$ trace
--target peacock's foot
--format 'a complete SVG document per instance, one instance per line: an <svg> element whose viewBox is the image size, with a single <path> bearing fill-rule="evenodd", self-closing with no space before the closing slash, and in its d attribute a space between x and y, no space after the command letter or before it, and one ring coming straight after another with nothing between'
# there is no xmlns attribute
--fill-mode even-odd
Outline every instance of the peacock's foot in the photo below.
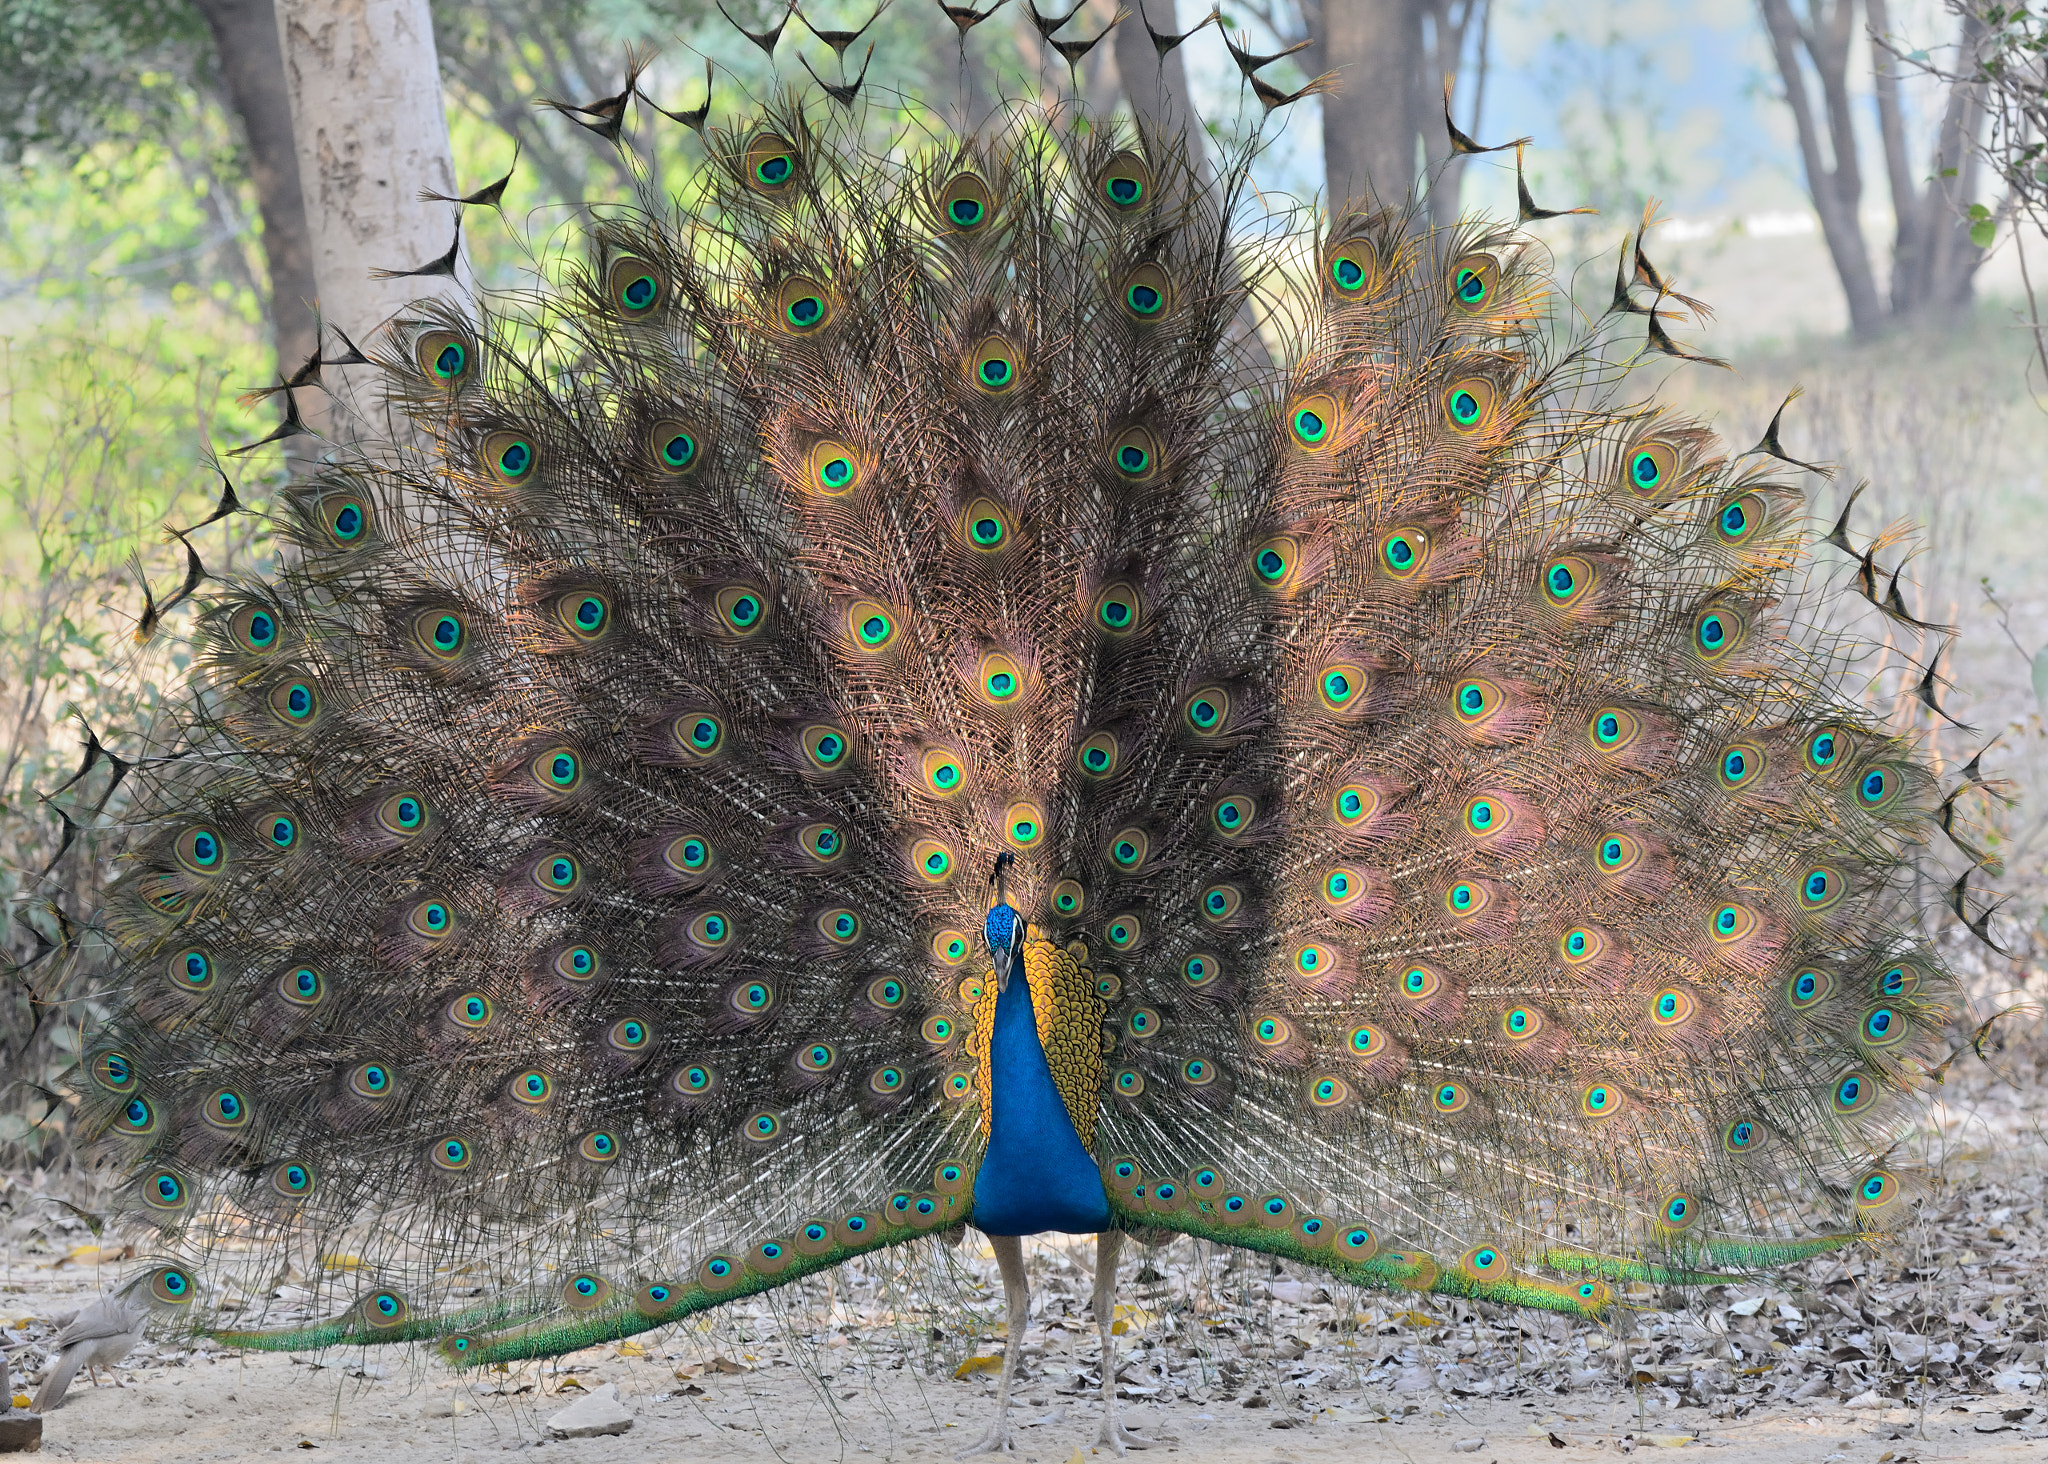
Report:
<svg viewBox="0 0 2048 1464"><path fill-rule="evenodd" d="M980 1441L956 1453L955 1459L964 1459L978 1455L1013 1452L1015 1446L1010 1436L1006 1410L1000 1410L989 1430Z"/></svg>
<svg viewBox="0 0 2048 1464"><path fill-rule="evenodd" d="M1157 1441L1131 1433L1123 1427L1116 1412L1113 1408L1105 1413L1096 1442L1096 1446L1111 1449L1118 1458L1124 1457L1126 1449L1147 1449L1155 1446Z"/></svg>

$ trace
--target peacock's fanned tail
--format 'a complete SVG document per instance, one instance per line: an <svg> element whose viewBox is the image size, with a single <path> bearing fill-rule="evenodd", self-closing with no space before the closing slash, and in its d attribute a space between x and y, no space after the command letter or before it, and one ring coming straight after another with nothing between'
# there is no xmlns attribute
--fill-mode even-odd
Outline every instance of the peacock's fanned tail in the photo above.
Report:
<svg viewBox="0 0 2048 1464"><path fill-rule="evenodd" d="M126 1211L161 1230L155 1297L249 1346L434 1338L458 1361L552 1354L645 1329L970 1219L989 1080L988 871L1007 852L1042 1046L1119 1223L1287 1256L1354 1282L1597 1314L1622 1282L1697 1282L1846 1245L1900 1210L1906 1176L1882 1164L1953 993L1917 931L1908 860L1929 822L1930 774L1837 685L1864 642L1826 627L1801 492L1638 391L1630 316L1554 330L1539 252L1514 231L1364 209L1303 231L1250 208L1241 165L1208 182L1176 145L1027 114L979 138L922 131L883 151L860 146L862 115L789 101L710 137L692 201L595 212L587 257L527 294L422 308L387 332L380 364L407 434L330 464L276 505L287 567L223 593L205 614L196 689L147 770L142 817L106 921L119 946L119 1009L88 1052L83 1119L127 1173Z"/></svg>

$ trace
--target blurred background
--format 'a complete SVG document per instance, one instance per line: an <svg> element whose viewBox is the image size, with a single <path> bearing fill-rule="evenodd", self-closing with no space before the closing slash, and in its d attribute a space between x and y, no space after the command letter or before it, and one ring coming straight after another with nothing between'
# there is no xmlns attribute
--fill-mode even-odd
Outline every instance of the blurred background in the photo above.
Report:
<svg viewBox="0 0 2048 1464"><path fill-rule="evenodd" d="M362 343L419 278L365 294L367 267L416 268L446 249L456 210L415 193L474 191L515 167L499 215L468 209L454 271L503 286L575 243L585 210L630 198L632 172L683 191L703 152L696 136L639 105L625 109L622 150L538 98L591 106L621 93L631 48L654 55L639 90L671 113L701 107L711 57L713 124L779 85L861 81L864 101L974 119L1005 97L1068 98L1189 134L1214 157L1255 139L1255 181L1272 208L1415 191L1433 218L1518 215L1517 156L1531 198L1546 210L1594 210L1530 222L1579 308L1596 315L1610 299L1618 249L1656 200L1647 251L1675 288L1712 306L1672 325L1687 348L1729 360L1732 370L1659 359L1664 391L1748 447L1794 384L1807 388L1784 421L1789 453L1840 467L1833 479L1803 478L1816 519L1830 523L1859 481L1858 540L1895 521L1922 526L1893 549L1908 612L1960 632L1939 666L1956 726L1931 714L1896 673L1870 680L1872 706L1924 740L1951 786L1974 755L1998 794L1958 803L1951 872L1983 857L1961 904L2010 957L1952 929L1943 938L1987 1015L2040 977L2048 896L2048 414L2048 351L2028 285L2048 286L2043 22L1982 0L1230 0L1217 17L1196 0L1148 0L1072 66L1048 43L1100 36L1116 13L1110 0L1032 12L1029 0L971 9L895 0L841 57L810 28L856 30L874 13L868 0L813 0L797 17L778 1L659 0L0 0L0 304L0 894L7 902L0 998L0 1172L60 1168L69 1153L58 1095L97 1003L69 950L102 875L91 840L71 837L94 803L42 799L77 769L88 730L123 755L186 667L177 634L136 641L144 606L173 600L191 560L160 526L204 518L222 491L209 454L270 434L284 398L242 396L290 374L318 348L315 311ZM317 441L299 436L223 462L244 504L260 505ZM239 514L198 541L208 573L262 570L274 554L256 517ZM1455 126L1485 145L1532 138L1528 148L1453 157L1444 123L1444 85ZM122 806L103 761L89 786L105 817ZM1225 37L1256 58L1295 49L1246 78ZM738 33L784 24L772 57ZM377 126L406 153L378 157ZM1200 26L1178 49L1153 43Z"/></svg>

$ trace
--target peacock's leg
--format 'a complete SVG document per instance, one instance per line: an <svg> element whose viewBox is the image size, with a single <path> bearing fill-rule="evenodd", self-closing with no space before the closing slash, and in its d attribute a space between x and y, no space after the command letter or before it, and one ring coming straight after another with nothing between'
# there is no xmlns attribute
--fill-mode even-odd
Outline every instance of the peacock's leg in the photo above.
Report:
<svg viewBox="0 0 2048 1464"><path fill-rule="evenodd" d="M1148 1448L1154 1441L1126 1432L1119 1422L1116 1396L1117 1364L1113 1334L1116 1272L1123 1236L1121 1231L1110 1230L1099 1233L1093 1301L1101 1342L1102 1393L1104 1413L1096 1444L1110 1448L1121 1458L1127 1447Z"/></svg>
<svg viewBox="0 0 2048 1464"><path fill-rule="evenodd" d="M1029 1289L1023 1261L1021 1236L991 1236L990 1241L1004 1285L1007 1310L1007 1341L998 1387L995 1419L987 1434L977 1443L961 1451L955 1458L987 1453L1011 1452L1014 1447L1010 1439L1008 1413L1011 1385L1020 1359L1024 1336L1028 1325Z"/></svg>

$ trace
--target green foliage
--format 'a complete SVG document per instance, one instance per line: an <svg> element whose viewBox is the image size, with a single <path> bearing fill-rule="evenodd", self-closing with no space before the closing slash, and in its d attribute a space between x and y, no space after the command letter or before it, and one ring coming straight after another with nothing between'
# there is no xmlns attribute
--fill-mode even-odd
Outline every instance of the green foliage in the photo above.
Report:
<svg viewBox="0 0 2048 1464"><path fill-rule="evenodd" d="M69 154L104 136L145 136L158 122L181 82L207 69L212 44L198 12L176 0L0 0L0 95L10 100L0 111L0 163L18 160L25 150L42 145Z"/></svg>

